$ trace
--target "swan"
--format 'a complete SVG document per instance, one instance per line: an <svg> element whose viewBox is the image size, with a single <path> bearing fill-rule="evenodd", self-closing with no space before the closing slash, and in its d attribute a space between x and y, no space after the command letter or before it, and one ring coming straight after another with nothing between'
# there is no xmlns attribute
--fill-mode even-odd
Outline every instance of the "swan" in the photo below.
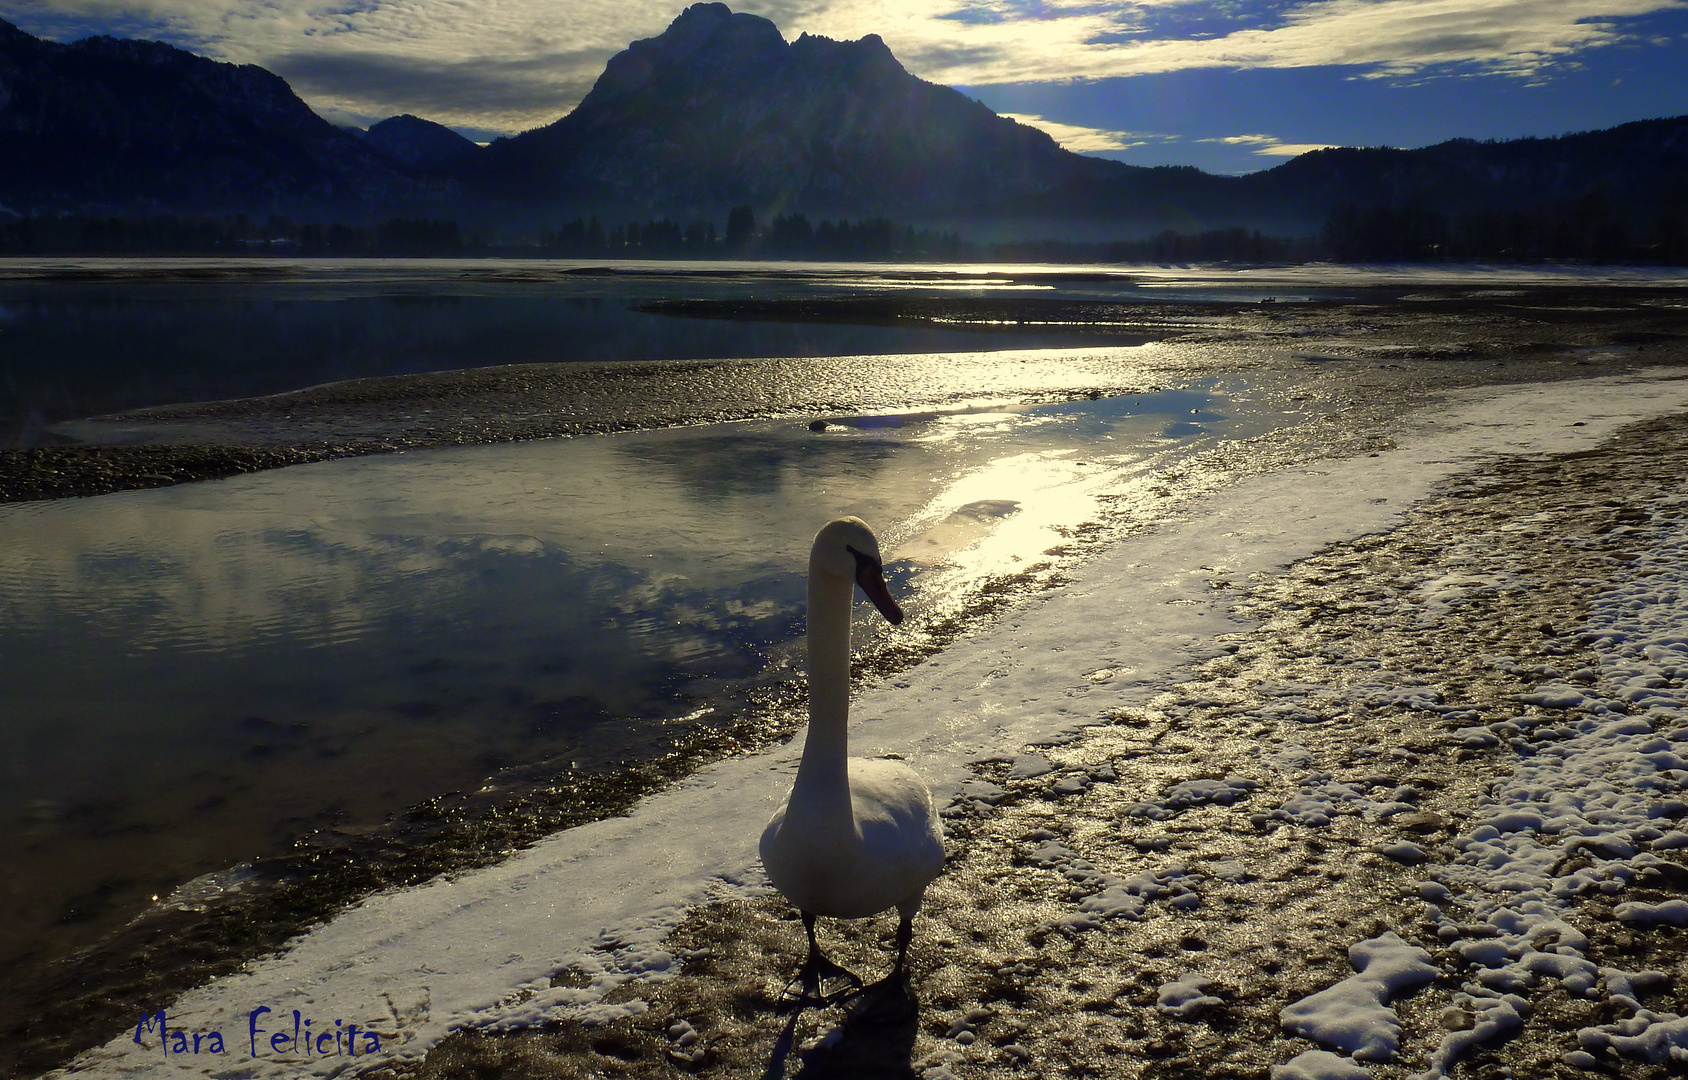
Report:
<svg viewBox="0 0 1688 1080"><path fill-rule="evenodd" d="M815 934L815 917L862 918L896 907L900 915L895 969L879 986L901 986L913 921L928 883L939 873L945 857L941 829L929 789L914 770L899 760L847 758L851 605L856 584L891 624L900 624L903 613L885 585L878 541L862 519L846 516L826 524L815 537L809 563L807 633L810 719L800 764L786 805L773 815L760 840L760 856L771 883L801 912L809 945L808 957L791 985L803 988L796 1004L825 1004L862 985L855 975L822 956ZM842 981L843 991L828 994L822 984Z"/></svg>

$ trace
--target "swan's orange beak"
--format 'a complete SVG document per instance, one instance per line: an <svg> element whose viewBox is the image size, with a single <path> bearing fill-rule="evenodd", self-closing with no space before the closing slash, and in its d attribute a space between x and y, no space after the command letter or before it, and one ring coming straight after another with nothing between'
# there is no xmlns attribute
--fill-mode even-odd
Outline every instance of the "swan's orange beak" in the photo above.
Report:
<svg viewBox="0 0 1688 1080"><path fill-rule="evenodd" d="M855 556L857 565L856 582L881 614L893 625L899 625L903 619L903 612L891 594L883 578L882 564L877 560L850 549L851 553Z"/></svg>

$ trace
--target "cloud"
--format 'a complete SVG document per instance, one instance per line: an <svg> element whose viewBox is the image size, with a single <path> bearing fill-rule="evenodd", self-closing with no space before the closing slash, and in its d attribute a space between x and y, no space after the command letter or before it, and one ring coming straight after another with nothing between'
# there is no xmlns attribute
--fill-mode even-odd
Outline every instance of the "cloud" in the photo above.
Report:
<svg viewBox="0 0 1688 1080"><path fill-rule="evenodd" d="M1260 24L1200 36L1144 31L1155 24L1151 17L1182 5L1175 3L1076 7L1066 14L991 23L950 24L947 33L934 41L932 21L907 10L890 32L880 31L894 50L912 60L920 75L940 81L975 85L1153 74L1192 68L1279 68L1347 66L1382 75L1417 73L1433 68L1474 67L1501 74L1531 75L1584 51L1644 38L1625 22L1649 14L1688 9L1683 0L1319 0L1269 11ZM944 65L941 44L952 49L959 40L987 50L986 58L970 65ZM1003 0L978 0L970 6L1011 7Z"/></svg>
<svg viewBox="0 0 1688 1080"><path fill-rule="evenodd" d="M1214 0L740 0L731 6L773 19L788 39L806 32L847 40L878 33L912 72L933 82L974 86L1110 78L1198 68L1346 67L1360 75L1400 78L1481 72L1538 80L1589 50L1630 43L1644 46L1659 30L1644 25L1644 16L1688 10L1688 0L1273 0L1249 6ZM0 15L34 32L66 39L95 31L157 37L224 60L264 64L291 79L313 105L371 117L412 111L454 123L513 131L552 121L572 107L601 71L604 59L636 39L661 33L686 0L316 0L0 0Z"/></svg>
<svg viewBox="0 0 1688 1080"><path fill-rule="evenodd" d="M1165 138L1128 132L1087 127L1056 122L1037 115L1010 113L1000 115L1046 132L1060 145L1068 150L1081 153L1120 151L1142 146L1152 140Z"/></svg>
<svg viewBox="0 0 1688 1080"><path fill-rule="evenodd" d="M1333 144L1311 143L1286 143L1274 136L1261 134L1247 134L1226 137L1198 139L1194 141L1206 143L1218 143L1235 146L1251 146L1251 153L1258 156L1275 157L1292 157L1318 150L1333 148Z"/></svg>
<svg viewBox="0 0 1688 1080"><path fill-rule="evenodd" d="M338 121L379 119L405 111L459 127L510 133L554 121L574 107L603 70L605 61L635 38L659 34L680 8L677 3L621 3L614 0L572 0L563 8L551 0L357 0L335 3L322 0L0 0L0 15L32 32L66 40L98 33L161 39L226 62L259 64L282 75L316 110Z"/></svg>
<svg viewBox="0 0 1688 1080"><path fill-rule="evenodd" d="M516 58L480 58L420 61L378 52L347 51L328 53L299 52L273 58L267 63L321 114L337 122L368 124L403 111L448 125L494 132L512 132L548 123L565 114L584 96L612 53L603 49Z"/></svg>

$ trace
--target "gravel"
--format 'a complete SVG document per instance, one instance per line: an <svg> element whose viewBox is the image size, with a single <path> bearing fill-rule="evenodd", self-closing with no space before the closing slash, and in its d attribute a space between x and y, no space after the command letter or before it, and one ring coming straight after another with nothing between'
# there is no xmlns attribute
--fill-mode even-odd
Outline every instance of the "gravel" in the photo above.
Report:
<svg viewBox="0 0 1688 1080"><path fill-rule="evenodd" d="M1228 652L1144 708L1122 711L1063 745L1038 748L1050 770L1017 769L1009 760L981 765L975 791L947 820L952 860L930 891L911 959L920 1012L901 1024L854 1023L837 1010L805 1012L789 1025L771 1010L803 942L793 911L776 895L697 908L669 941L686 963L679 977L629 990L649 1011L606 1024L451 1037L406 1073L421 1077L730 1076L801 1069L801 1076L1267 1076L1312 1046L1283 1029L1282 1010L1351 976L1348 946L1398 930L1430 953L1438 975L1395 1003L1402 1054L1369 1072L1380 1079L1421 1074L1445 1035L1480 1023L1460 989L1469 973L1423 903L1447 895L1406 850L1451 860L1449 842L1468 829L1491 780L1507 771L1509 747L1468 743L1459 732L1555 707L1526 701L1554 673L1599 666L1576 632L1594 597L1627 573L1645 539L1630 527L1678 498L1688 478L1688 417L1638 424L1594 452L1510 460L1455 478L1388 532L1333 546L1271 577L1236 585L1236 610L1259 624L1228 639ZM1577 1032L1615 1019L1613 1002L1544 977L1524 994L1521 1026L1473 1041L1456 1076L1574 1077L1595 1066L1602 1075L1663 1079L1673 1066L1579 1048ZM1665 905L1688 884L1688 857L1667 845L1654 873L1617 896L1596 893L1570 917L1596 964L1665 973L1644 987L1647 1008L1688 1014L1688 938L1663 905L1650 926L1623 921L1613 903ZM1295 766L1371 800L1410 800L1414 810L1379 819L1351 811L1298 820L1277 812L1298 788L1261 762L1291 747ZM891 917L827 925L827 948L841 963L871 972L884 965L896 921ZM1506 577L1510 587L1466 589L1455 604L1436 586L1451 577ZM1146 795L1185 791L1169 820L1132 812ZM1365 686L1371 706L1354 709L1352 689ZM1266 778L1251 788L1225 778L1244 774Z"/></svg>

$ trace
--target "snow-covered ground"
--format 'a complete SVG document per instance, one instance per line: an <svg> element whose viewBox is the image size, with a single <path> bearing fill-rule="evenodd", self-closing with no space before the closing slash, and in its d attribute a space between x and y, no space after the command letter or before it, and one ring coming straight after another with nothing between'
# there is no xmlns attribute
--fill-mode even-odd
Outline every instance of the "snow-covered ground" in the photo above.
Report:
<svg viewBox="0 0 1688 1080"><path fill-rule="evenodd" d="M797 745L769 755L725 761L702 771L627 816L568 831L487 870L372 899L298 939L284 954L166 1003L170 1040L133 1030L78 1058L69 1071L101 1074L334 1075L423 1054L454 1030L527 1028L560 1015L605 1020L643 1008L627 984L659 980L682 966L664 938L694 904L761 890L754 841L790 782ZM1149 699L1225 651L1219 637L1244 630L1225 584L1272 572L1331 543L1387 529L1441 480L1501 455L1558 453L1595 447L1626 423L1688 408L1688 382L1663 374L1460 393L1408 423L1394 449L1369 457L1296 466L1224 488L1093 559L1066 587L1034 597L854 705L853 752L899 753L916 765L939 792L987 806L1001 794L978 765L1006 761L1008 779L1031 779L1051 768L1039 745ZM1600 597L1587 626L1600 668L1559 673L1513 721L1468 726L1456 741L1474 752L1506 747L1517 757L1452 843L1459 856L1441 865L1406 840L1381 854L1423 867L1422 916L1471 966L1458 1006L1471 1021L1450 1031L1432 1056L1429 1075L1438 1075L1472 1043L1517 1023L1524 990L1545 976L1634 1004L1621 1019L1582 1030L1580 1051L1663 1060L1688 1053L1688 1020L1646 1011L1638 996L1656 976L1597 965L1563 916L1585 894L1619 892L1665 851L1688 844L1677 823L1688 743L1676 689L1688 660L1688 552L1678 519L1659 520L1624 579ZM1440 973L1403 925L1350 943L1354 974L1283 1009L1283 1029L1306 1040L1305 1052L1282 1064L1283 1077L1351 1077L1395 1054L1401 1025L1392 1002ZM1140 915L1149 903L1193 907L1200 899L1174 868L1130 877L1091 864L1053 833L1034 840L1031 862L1061 872L1075 889L1067 931ZM1265 818L1314 827L1343 815L1381 822L1415 810L1410 794L1354 786L1297 766L1279 750L1275 784L1294 786ZM1148 820L1256 796L1265 778L1241 771L1143 792L1126 814ZM1427 691L1350 684L1338 695L1352 708L1407 701L1448 721L1460 711ZM1179 1017L1210 1003L1198 970L1159 986L1155 1008ZM1426 584L1415 599L1422 612L1461 602L1461 591L1506 584L1456 576ZM1639 925L1688 922L1677 902L1620 904L1617 917ZM967 1066L969 1038L920 1060L934 1077ZM551 984L567 969L587 973L589 986ZM340 1034L352 1023L359 1029L355 1057Z"/></svg>
<svg viewBox="0 0 1688 1080"><path fill-rule="evenodd" d="M1688 672L1688 498L1687 490L1652 503L1650 524L1621 526L1639 549L1624 578L1597 597L1577 637L1598 656L1597 664L1566 672L1550 669L1513 719L1451 729L1451 742L1469 749L1510 746L1510 774L1495 779L1449 846L1459 854L1445 865L1427 861L1427 853L1409 841L1383 847L1381 853L1424 870L1422 923L1458 955L1463 983L1451 1007L1466 1014L1431 1053L1424 1080L1440 1080L1471 1046L1518 1029L1530 1006L1522 994L1552 977L1567 993L1612 1003L1616 1020L1581 1028L1561 1060L1574 1067L1595 1069L1607 1047L1619 1058L1688 1067L1688 1017L1646 1009L1637 991L1669 986L1671 974L1597 964L1586 957L1590 941L1567 917L1588 896L1616 897L1663 865L1660 854L1688 848L1688 719L1683 710ZM1353 976L1282 1010L1284 1028L1326 1048L1306 1051L1272 1075L1283 1080L1334 1080L1367 1075L1355 1062L1387 1061L1397 1049L1400 1023L1389 1001L1442 975L1427 951L1391 933L1352 945ZM1346 811L1377 821L1416 810L1413 804L1321 780L1284 808L1292 817ZM1688 926L1688 901L1670 898L1658 903L1619 902L1615 918L1641 930L1660 923ZM1464 704L1425 699L1418 707L1456 721L1465 718ZM1489 582L1438 582L1429 604L1447 602L1447 594Z"/></svg>

